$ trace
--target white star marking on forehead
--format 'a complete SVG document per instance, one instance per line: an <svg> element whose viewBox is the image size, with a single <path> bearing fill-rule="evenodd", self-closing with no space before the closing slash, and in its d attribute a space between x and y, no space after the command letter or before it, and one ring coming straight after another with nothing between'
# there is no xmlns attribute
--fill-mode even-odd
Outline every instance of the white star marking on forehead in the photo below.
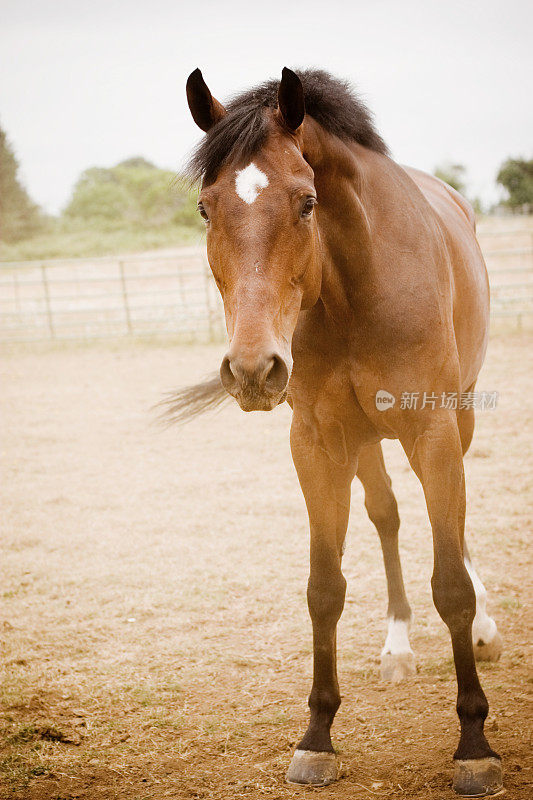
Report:
<svg viewBox="0 0 533 800"><path fill-rule="evenodd" d="M269 184L267 176L252 162L245 168L236 172L235 186L237 195L248 204L252 204L256 199L262 189L266 188Z"/></svg>

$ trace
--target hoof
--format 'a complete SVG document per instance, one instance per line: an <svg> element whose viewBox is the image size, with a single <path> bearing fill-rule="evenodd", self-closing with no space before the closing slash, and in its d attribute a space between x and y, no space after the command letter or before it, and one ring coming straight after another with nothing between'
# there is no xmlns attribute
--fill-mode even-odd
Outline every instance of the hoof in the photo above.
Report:
<svg viewBox="0 0 533 800"><path fill-rule="evenodd" d="M286 775L286 781L291 784L304 785L324 786L333 782L337 779L338 773L335 754L330 752L318 752L297 749L294 753L292 760Z"/></svg>
<svg viewBox="0 0 533 800"><path fill-rule="evenodd" d="M499 660L503 646L503 641L501 636L497 630L490 642L485 642L481 637L474 641L474 654L477 661L484 661L495 662Z"/></svg>
<svg viewBox="0 0 533 800"><path fill-rule="evenodd" d="M410 651L405 653L396 654L386 653L382 654L380 670L382 680L387 682L398 683L416 674L416 666L414 654Z"/></svg>
<svg viewBox="0 0 533 800"><path fill-rule="evenodd" d="M455 769L453 783L453 788L456 793L464 797L481 797L494 795L502 791L503 787L502 778L502 769L500 759L492 757L475 760L455 760Z"/></svg>

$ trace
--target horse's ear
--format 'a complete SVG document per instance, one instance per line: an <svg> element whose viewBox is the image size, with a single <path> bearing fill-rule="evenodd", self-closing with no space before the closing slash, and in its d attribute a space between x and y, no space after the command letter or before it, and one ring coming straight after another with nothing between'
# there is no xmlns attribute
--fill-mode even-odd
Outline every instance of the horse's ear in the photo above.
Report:
<svg viewBox="0 0 533 800"><path fill-rule="evenodd" d="M201 71L198 67L189 75L186 86L186 90L188 103L193 119L202 130L206 132L214 125L225 116L226 110L222 104L213 97L203 78Z"/></svg>
<svg viewBox="0 0 533 800"><path fill-rule="evenodd" d="M282 76L279 87L278 94L278 104L280 114L286 126L293 132L299 128L303 121L305 114L304 92L302 82L296 73L285 66L282 71Z"/></svg>

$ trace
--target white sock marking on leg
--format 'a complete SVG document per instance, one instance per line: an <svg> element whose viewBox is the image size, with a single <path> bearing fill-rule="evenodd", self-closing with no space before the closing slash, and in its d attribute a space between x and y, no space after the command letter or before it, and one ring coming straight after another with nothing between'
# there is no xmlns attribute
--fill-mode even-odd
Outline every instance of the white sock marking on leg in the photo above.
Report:
<svg viewBox="0 0 533 800"><path fill-rule="evenodd" d="M388 630L386 640L382 652L382 656L388 654L395 655L399 654L412 653L412 651L409 640L409 622L402 620L397 620L389 617L388 622Z"/></svg>
<svg viewBox="0 0 533 800"><path fill-rule="evenodd" d="M487 592L482 582L470 561L466 557L464 563L472 581L476 597L476 614L473 622L472 631L472 635L474 644L481 640L486 644L491 642L497 632L497 627L495 621L488 615L486 610Z"/></svg>
<svg viewBox="0 0 533 800"><path fill-rule="evenodd" d="M262 189L266 188L269 184L267 176L252 162L245 168L236 172L235 186L237 195L247 204L251 204L255 201Z"/></svg>

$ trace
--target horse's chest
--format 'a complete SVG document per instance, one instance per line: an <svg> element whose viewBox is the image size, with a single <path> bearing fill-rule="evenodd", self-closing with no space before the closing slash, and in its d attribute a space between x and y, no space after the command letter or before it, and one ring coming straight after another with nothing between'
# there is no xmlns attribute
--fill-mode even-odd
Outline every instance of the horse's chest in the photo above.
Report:
<svg viewBox="0 0 533 800"><path fill-rule="evenodd" d="M312 433L315 445L322 449L335 464L346 466L356 458L358 450L362 445L379 439L376 429L363 411L354 392L349 370L338 370L325 374L318 374L313 382L301 383L296 382L291 391L294 409Z"/></svg>

